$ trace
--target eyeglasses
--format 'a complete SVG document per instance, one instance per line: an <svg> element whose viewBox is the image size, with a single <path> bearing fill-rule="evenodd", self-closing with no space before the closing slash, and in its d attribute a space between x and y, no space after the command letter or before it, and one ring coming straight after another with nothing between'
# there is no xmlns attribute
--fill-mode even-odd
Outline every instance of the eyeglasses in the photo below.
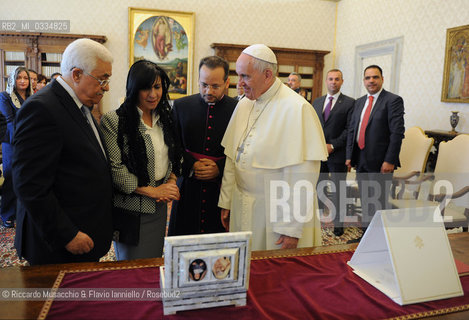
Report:
<svg viewBox="0 0 469 320"><path fill-rule="evenodd" d="M211 85L207 84L202 82L200 82L201 87L204 89L212 88L210 89L214 90L218 90L224 86L222 85L217 84Z"/></svg>
<svg viewBox="0 0 469 320"><path fill-rule="evenodd" d="M99 79L95 77L87 72L83 70L84 73L98 81L101 87L105 87L110 83L110 79L102 80Z"/></svg>

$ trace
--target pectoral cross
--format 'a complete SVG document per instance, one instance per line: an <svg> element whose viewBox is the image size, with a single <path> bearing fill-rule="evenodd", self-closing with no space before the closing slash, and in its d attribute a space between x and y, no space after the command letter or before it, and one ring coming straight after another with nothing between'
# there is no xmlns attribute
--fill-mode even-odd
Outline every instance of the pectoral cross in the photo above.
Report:
<svg viewBox="0 0 469 320"><path fill-rule="evenodd" d="M238 162L242 153L244 152L244 143L243 141L242 145L237 148L238 154L237 152L236 162Z"/></svg>

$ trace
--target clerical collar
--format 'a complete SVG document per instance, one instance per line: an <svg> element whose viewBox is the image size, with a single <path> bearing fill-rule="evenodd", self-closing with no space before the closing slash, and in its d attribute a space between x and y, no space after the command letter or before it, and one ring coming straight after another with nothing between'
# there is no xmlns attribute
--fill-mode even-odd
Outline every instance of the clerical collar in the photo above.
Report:
<svg viewBox="0 0 469 320"><path fill-rule="evenodd" d="M199 95L200 98L202 103L204 103L208 105L209 106L213 106L217 104L219 102L223 100L224 96L223 94L222 97L218 100L215 102L206 102L202 95Z"/></svg>
<svg viewBox="0 0 469 320"><path fill-rule="evenodd" d="M265 92L257 99L256 98L256 102L263 103L270 100L277 92L281 85L283 85L281 81L277 78L276 78L274 82L269 89Z"/></svg>
<svg viewBox="0 0 469 320"><path fill-rule="evenodd" d="M213 106L217 104L219 102L224 98L224 95L222 95L222 97L218 100L216 102L212 102L206 103L210 106Z"/></svg>

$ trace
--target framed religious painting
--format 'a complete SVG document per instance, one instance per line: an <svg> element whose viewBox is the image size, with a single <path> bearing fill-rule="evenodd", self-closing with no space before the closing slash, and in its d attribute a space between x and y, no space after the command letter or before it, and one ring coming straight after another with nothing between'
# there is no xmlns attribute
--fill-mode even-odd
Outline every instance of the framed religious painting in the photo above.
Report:
<svg viewBox="0 0 469 320"><path fill-rule="evenodd" d="M443 79L443 84L441 101L448 102L469 103L469 25L447 29L446 41L445 60Z"/></svg>
<svg viewBox="0 0 469 320"><path fill-rule="evenodd" d="M192 79L193 59L194 37L194 13L136 8L129 7L129 66L139 60L145 59L154 62L163 68L169 77L170 81L169 95L171 99L176 99L187 95L192 94Z"/></svg>

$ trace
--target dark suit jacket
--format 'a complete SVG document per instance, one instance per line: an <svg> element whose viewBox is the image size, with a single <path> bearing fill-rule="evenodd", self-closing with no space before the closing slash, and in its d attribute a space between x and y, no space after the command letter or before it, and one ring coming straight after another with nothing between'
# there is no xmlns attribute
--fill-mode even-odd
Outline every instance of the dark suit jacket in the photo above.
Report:
<svg viewBox="0 0 469 320"><path fill-rule="evenodd" d="M352 166L361 166L366 165L368 172L380 172L381 167L383 162L388 162L395 165L396 167L400 165L399 160L399 154L405 129L404 126L404 106L403 99L399 96L389 92L383 89L378 98L371 112L365 134L365 148L360 152L365 152L366 163L359 163L359 150L357 142L357 138L361 114L367 99L367 95L357 99L355 105L350 124L347 142L346 159L352 160Z"/></svg>
<svg viewBox="0 0 469 320"><path fill-rule="evenodd" d="M15 244L18 254L34 264L61 263L83 261L95 261L108 252L112 237L112 181L108 162L84 116L71 97L55 79L52 83L28 99L17 114L15 133L13 139L13 179L15 191L19 199ZM88 254L74 255L65 250L65 245L74 238L78 231L88 234L94 242L94 247Z"/></svg>
<svg viewBox="0 0 469 320"><path fill-rule="evenodd" d="M331 112L327 121L324 121L323 114L323 107L327 95L316 98L313 102L313 106L317 114L323 128L325 139L327 144L333 144L334 150L329 156L327 162L330 163L345 165L345 153L347 140L348 126L353 109L355 101L353 98L340 94Z"/></svg>

